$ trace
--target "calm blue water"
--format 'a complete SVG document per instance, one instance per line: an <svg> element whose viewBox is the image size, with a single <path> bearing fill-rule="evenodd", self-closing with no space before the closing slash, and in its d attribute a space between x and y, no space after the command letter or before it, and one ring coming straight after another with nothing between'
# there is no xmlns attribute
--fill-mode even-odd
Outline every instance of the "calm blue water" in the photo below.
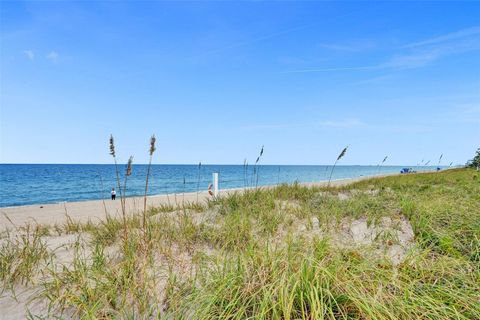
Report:
<svg viewBox="0 0 480 320"><path fill-rule="evenodd" d="M109 198L111 188L117 185L114 165L89 165L53 164L0 164L0 207L63 202ZM158 194L188 192L196 191L199 177L198 165L152 165L149 187L149 195ZM299 165L285 166L261 165L258 169L258 186L271 185L284 182L311 182L327 180L332 166L303 166ZM201 165L199 189L206 190L211 182L213 172L219 172L219 189L244 187L246 185L252 186L252 178L253 168L249 166L246 180L244 167L240 165ZM336 166L331 180L399 172L403 166ZM132 175L128 177L127 190L127 196L143 195L145 186L146 165L134 165ZM412 167L417 170L434 170L436 167ZM119 165L120 171L123 176L124 165Z"/></svg>

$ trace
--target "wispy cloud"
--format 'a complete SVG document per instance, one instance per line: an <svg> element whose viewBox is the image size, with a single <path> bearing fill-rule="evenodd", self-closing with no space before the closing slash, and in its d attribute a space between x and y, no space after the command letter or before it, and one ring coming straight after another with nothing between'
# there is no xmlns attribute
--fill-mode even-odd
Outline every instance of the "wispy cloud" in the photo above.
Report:
<svg viewBox="0 0 480 320"><path fill-rule="evenodd" d="M35 56L33 51L31 50L24 50L23 53L29 60L33 61Z"/></svg>
<svg viewBox="0 0 480 320"><path fill-rule="evenodd" d="M455 54L463 53L478 50L480 49L480 27L476 26L440 36L409 44L401 48L408 50L406 52L394 55L389 61L384 64L384 67L389 68L416 68L425 66L443 57Z"/></svg>
<svg viewBox="0 0 480 320"><path fill-rule="evenodd" d="M248 38L242 41L233 42L224 46L212 49L202 53L202 56L221 52L227 50L251 45L266 41L277 37L282 36L318 26L326 22L324 21L317 21L317 22L301 25L281 30L267 34L261 35L254 37ZM353 11L334 17L330 17L337 19L343 19L354 14L359 11Z"/></svg>
<svg viewBox="0 0 480 320"><path fill-rule="evenodd" d="M436 51L429 51L427 52L423 52L403 54L398 54L393 56L390 60L378 66L381 68L387 68L402 69L415 68L422 67L432 62L438 58L440 53Z"/></svg>
<svg viewBox="0 0 480 320"><path fill-rule="evenodd" d="M365 126L365 124L361 121L357 119L347 119L343 120L332 120L319 122L320 126L328 127L343 128L349 128Z"/></svg>
<svg viewBox="0 0 480 320"><path fill-rule="evenodd" d="M343 67L323 68L319 68L305 69L293 70L280 72L278 72L282 74L295 73L302 73L321 72L342 71L352 71L359 70L357 71L365 70L369 70L382 68L379 66L360 66L354 67L356 66L352 67Z"/></svg>
<svg viewBox="0 0 480 320"><path fill-rule="evenodd" d="M312 68L306 69L284 71L278 73L307 73L322 72L345 71L363 71L389 69L393 70L418 68L426 66L439 59L446 56L480 50L480 27L476 26L432 38L408 44L400 48L400 52L396 53L384 62L373 65L359 66L337 67ZM342 49L342 46L330 46L333 48Z"/></svg>
<svg viewBox="0 0 480 320"><path fill-rule="evenodd" d="M405 48L412 48L430 45L458 40L473 36L480 36L480 26L475 26L468 28L464 29L454 32L442 35L436 37L421 41L408 44L403 47Z"/></svg>
<svg viewBox="0 0 480 320"><path fill-rule="evenodd" d="M307 128L319 128L323 127L336 128L350 128L363 127L367 125L359 119L343 119L341 120L328 120L303 123L276 124L262 124L258 125L246 126L241 127L241 129L250 131L257 130L271 130L284 129Z"/></svg>
<svg viewBox="0 0 480 320"><path fill-rule="evenodd" d="M59 58L59 54L55 51L52 51L48 54L47 54L46 58L55 63L56 62L57 62Z"/></svg>
<svg viewBox="0 0 480 320"><path fill-rule="evenodd" d="M354 42L338 43L323 43L319 44L319 47L326 49L337 51L352 52L357 52L374 49L376 45L373 41L352 41Z"/></svg>
<svg viewBox="0 0 480 320"><path fill-rule="evenodd" d="M395 78L395 75L390 73L388 74L387 74L370 78L369 78L351 83L353 85L361 85L368 84L377 83L389 80Z"/></svg>
<svg viewBox="0 0 480 320"><path fill-rule="evenodd" d="M432 131L431 121L414 123L400 123L396 122L392 123L367 123L359 119L353 118L347 118L345 119L340 119L316 121L306 123L258 124L260 125L244 126L240 127L241 130L250 131L283 131L305 129L321 129L334 131L335 130L339 130L343 131L348 130L352 132L358 132L359 130L372 132L375 133L423 133Z"/></svg>
<svg viewBox="0 0 480 320"><path fill-rule="evenodd" d="M282 30L268 34L263 35L256 37L251 38L244 41L240 41L229 44L221 47L206 51L201 55L206 55L218 53L222 51L251 45L256 43L261 42L280 36L306 29L313 27L319 23L311 23L304 25L298 26L291 28Z"/></svg>

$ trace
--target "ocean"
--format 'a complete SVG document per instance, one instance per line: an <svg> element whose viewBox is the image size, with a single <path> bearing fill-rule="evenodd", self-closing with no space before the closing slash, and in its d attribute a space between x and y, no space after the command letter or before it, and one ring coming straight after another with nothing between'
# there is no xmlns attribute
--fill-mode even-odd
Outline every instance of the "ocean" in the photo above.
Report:
<svg viewBox="0 0 480 320"><path fill-rule="evenodd" d="M111 188L115 187L118 193L115 165L89 164L0 164L0 207L77 201L109 198ZM202 165L199 172L199 165L152 165L149 186L148 195L186 192L205 191L212 180L212 173L219 172L219 189L238 188L255 185L257 181L253 174L254 167L249 165L246 173L243 165ZM256 170L258 174L258 186L272 185L282 183L328 181L332 166L290 165L259 165ZM339 166L334 169L332 180L378 175L399 172L404 166ZM132 175L128 177L126 196L143 195L145 190L145 179L148 165L133 165ZM436 170L436 167L411 167L416 170ZM123 186L124 165L119 165L119 169Z"/></svg>

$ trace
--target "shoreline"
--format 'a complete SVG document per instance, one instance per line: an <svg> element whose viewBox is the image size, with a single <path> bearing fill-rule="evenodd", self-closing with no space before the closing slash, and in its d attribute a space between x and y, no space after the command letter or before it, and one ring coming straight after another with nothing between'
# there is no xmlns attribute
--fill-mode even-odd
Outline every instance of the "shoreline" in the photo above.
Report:
<svg viewBox="0 0 480 320"><path fill-rule="evenodd" d="M43 225L50 225L66 223L70 218L75 221L87 223L88 222L97 223L106 217L107 214L113 217L120 217L122 212L120 197L116 200L104 199L54 203L48 204L36 204L19 206L5 207L0 208L0 231L24 225L27 223L33 223ZM197 202L197 192L189 192L187 193L179 193L152 195L147 196L147 208L165 205L181 206L184 203L193 203ZM400 173L392 173L383 175L367 176L332 180L329 186L336 187L343 186L363 180L400 175ZM143 211L144 196L126 197L126 210L129 215L138 213ZM300 183L300 185L310 187L323 187L327 185L329 181L321 181L317 182L312 182ZM224 196L228 194L245 190L244 188L232 188L219 191L219 196ZM204 202L208 199L212 198L207 191L198 192L198 202ZM262 186L258 188L262 189L274 188L279 185Z"/></svg>

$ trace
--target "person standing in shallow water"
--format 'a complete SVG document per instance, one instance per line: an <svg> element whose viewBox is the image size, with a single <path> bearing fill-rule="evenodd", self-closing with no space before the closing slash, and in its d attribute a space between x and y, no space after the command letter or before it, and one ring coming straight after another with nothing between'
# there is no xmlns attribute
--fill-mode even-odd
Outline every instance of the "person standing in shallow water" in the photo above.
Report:
<svg viewBox="0 0 480 320"><path fill-rule="evenodd" d="M116 198L116 193L115 188L112 188L111 195L111 200L115 200Z"/></svg>

